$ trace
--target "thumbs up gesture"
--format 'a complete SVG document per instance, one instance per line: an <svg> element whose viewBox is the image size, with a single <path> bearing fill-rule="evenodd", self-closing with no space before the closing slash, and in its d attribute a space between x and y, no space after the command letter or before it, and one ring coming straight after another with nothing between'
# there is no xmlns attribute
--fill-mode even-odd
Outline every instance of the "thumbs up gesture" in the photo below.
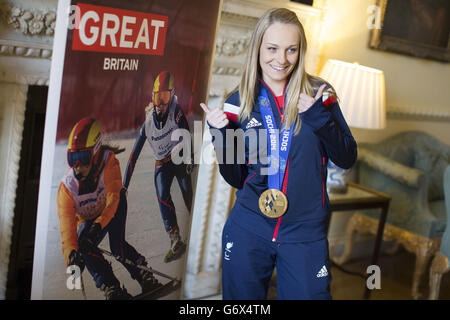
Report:
<svg viewBox="0 0 450 320"><path fill-rule="evenodd" d="M229 121L227 117L222 108L215 108L211 110L206 104L202 103L200 103L201 108L203 109L206 114L206 119L209 124L213 127L219 129L223 128L228 125Z"/></svg>
<svg viewBox="0 0 450 320"><path fill-rule="evenodd" d="M322 95L326 87L326 84L323 84L318 90L316 95L314 98L306 94L302 93L300 95L298 106L299 113L307 111Z"/></svg>

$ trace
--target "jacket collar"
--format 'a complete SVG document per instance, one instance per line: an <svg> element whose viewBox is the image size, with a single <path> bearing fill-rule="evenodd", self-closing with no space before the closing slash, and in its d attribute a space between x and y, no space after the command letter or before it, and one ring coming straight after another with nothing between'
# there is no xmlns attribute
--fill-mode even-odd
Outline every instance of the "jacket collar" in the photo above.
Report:
<svg viewBox="0 0 450 320"><path fill-rule="evenodd" d="M277 102L276 97L271 88L266 84L262 78L258 78L258 80L255 92L255 101L254 110L260 112L259 104L257 103L261 88L264 87L268 93L268 96L272 106L276 106L276 110L278 110L276 113L274 109L274 116L281 119L282 109L286 106L279 106ZM283 91L283 95L286 101L286 96L289 85L290 75L289 77L284 85Z"/></svg>

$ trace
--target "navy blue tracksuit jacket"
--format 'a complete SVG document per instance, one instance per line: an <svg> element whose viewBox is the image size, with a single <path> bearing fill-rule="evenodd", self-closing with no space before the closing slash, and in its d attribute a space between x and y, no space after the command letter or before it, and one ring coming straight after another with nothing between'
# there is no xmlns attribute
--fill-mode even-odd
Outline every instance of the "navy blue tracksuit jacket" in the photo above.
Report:
<svg viewBox="0 0 450 320"><path fill-rule="evenodd" d="M226 159L219 159L220 172L224 179L232 186L238 189L235 204L230 214L230 219L244 228L267 239L274 239L280 242L290 242L311 241L326 237L326 221L329 211L329 203L326 187L328 158L341 168L348 169L353 165L357 157L357 145L345 121L337 102L331 99L324 101L320 97L309 110L299 114L302 121L301 131L296 135L293 134L283 186L289 203L287 211L280 220L266 217L259 211L258 200L261 194L268 188L267 175L261 175L261 167L266 166L259 161L255 164L248 164L249 156L248 140L246 140L245 157L245 164L226 164ZM258 130L264 128L259 105L255 104L250 118L241 122L237 117L240 103L239 93L235 92L226 100L224 109L230 122L228 126L220 130L225 137L226 129ZM279 107L273 94L268 86L260 80L260 85L266 88L272 107L274 117L277 123L277 128L281 129L281 115L285 106ZM236 144L230 143L226 145L215 138L214 144L217 154L223 153L227 151L218 149L229 147L236 148ZM250 121L259 126L248 125ZM258 87L255 93L259 93Z"/></svg>
<svg viewBox="0 0 450 320"><path fill-rule="evenodd" d="M237 152L237 139L225 141L217 138L213 127L211 131L221 174L226 181L237 190L235 203L225 227L223 238L224 262L224 271L223 286L225 299L234 298L247 299L264 298L264 293L262 296L242 293L237 295L229 293L234 271L226 271L226 263L232 256L232 250L236 250L236 241L227 240L228 234L251 234L271 245L306 243L326 239L327 223L329 212L329 202L326 186L328 160L330 159L341 168L348 169L355 163L357 156L357 145L344 119L337 101L331 97L325 100L321 96L307 111L300 113L301 129L297 135L293 134L282 189L288 199L288 208L285 214L279 218L270 218L263 215L259 208L258 201L261 194L268 189L267 175L261 174L261 169L267 166L264 161L249 161L254 153L248 139L245 139L245 163L226 163L226 148L233 148ZM227 129L242 129L247 135L249 130L265 129L259 105L255 103L250 118L241 121L238 116L240 103L239 92L235 92L225 101L224 110L230 123L219 131L225 137ZM284 111L284 97L276 97L265 83L260 80L258 86L264 86L268 94L277 128L281 129L281 116ZM282 294L286 298L308 298L312 296L292 294L298 288L294 286L289 294ZM236 284L240 291L248 276L244 274ZM229 232L229 223L242 231ZM292 255L296 255L300 249L293 249ZM249 267L247 271L254 269L257 274L258 268ZM258 96L261 87L257 87L255 91ZM319 261L318 270L324 263ZM328 248L326 243L326 255L328 258ZM250 261L251 266L259 263ZM267 156L267 151L263 151L263 156ZM267 288L267 278L263 287ZM262 141L258 140L258 149ZM260 137L267 140L267 135ZM249 239L241 242L249 243ZM274 265L278 263L274 257ZM243 253L244 256L252 253ZM253 260L259 259L256 255ZM295 261L293 272L295 274Z"/></svg>

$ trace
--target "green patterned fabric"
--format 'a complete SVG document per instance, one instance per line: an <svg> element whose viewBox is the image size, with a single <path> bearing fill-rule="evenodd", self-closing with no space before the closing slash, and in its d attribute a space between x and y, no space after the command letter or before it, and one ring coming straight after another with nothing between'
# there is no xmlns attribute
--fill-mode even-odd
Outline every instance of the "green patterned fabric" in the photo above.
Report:
<svg viewBox="0 0 450 320"><path fill-rule="evenodd" d="M450 164L450 147L424 132L414 131L409 131L394 135L377 144L370 144L364 143L358 144L358 166L357 171L359 184L390 194L392 198L387 218L387 223L419 235L429 238L441 237L447 224L446 207L444 199L443 177L445 168ZM375 219L379 219L379 213L372 210L361 212Z"/></svg>
<svg viewBox="0 0 450 320"><path fill-rule="evenodd" d="M445 205L446 209L446 213L447 227L443 235L442 241L441 243L440 252L448 258L450 264L450 165L445 168L443 183L444 185Z"/></svg>

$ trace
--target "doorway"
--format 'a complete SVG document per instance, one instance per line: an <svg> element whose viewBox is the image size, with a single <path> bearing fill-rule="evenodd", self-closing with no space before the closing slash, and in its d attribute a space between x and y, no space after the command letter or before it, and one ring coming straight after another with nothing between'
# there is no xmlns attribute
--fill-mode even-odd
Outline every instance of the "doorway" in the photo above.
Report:
<svg viewBox="0 0 450 320"><path fill-rule="evenodd" d="M30 299L31 291L33 260L37 209L41 160L43 143L46 107L48 90L48 86L29 86L27 95L21 153L20 158L14 213L13 232L12 237L6 294L6 299Z"/></svg>

